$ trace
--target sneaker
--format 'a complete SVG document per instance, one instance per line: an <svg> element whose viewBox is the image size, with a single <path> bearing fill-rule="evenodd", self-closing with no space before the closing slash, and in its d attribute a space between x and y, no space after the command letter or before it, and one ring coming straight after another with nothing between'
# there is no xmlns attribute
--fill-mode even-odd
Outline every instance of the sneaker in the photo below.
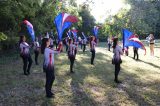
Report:
<svg viewBox="0 0 160 106"><path fill-rule="evenodd" d="M47 98L51 98L55 97L51 94L52 95L46 95Z"/></svg>
<svg viewBox="0 0 160 106"><path fill-rule="evenodd" d="M74 71L70 71L70 73L74 73Z"/></svg>
<svg viewBox="0 0 160 106"><path fill-rule="evenodd" d="M116 84L117 83L122 83L122 82L118 80L114 80Z"/></svg>

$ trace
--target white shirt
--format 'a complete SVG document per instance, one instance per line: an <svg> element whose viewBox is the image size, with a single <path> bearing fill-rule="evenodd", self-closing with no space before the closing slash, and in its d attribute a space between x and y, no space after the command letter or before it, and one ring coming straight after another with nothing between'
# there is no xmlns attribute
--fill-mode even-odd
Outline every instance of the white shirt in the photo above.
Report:
<svg viewBox="0 0 160 106"><path fill-rule="evenodd" d="M57 51L55 51L49 48L45 48L44 55L44 65L47 66L50 64L50 65L54 66L54 53L60 53Z"/></svg>
<svg viewBox="0 0 160 106"><path fill-rule="evenodd" d="M51 37L50 41L50 45L53 45L53 39Z"/></svg>
<svg viewBox="0 0 160 106"><path fill-rule="evenodd" d="M25 54L29 54L29 50L30 46L27 44L29 43L23 42L21 44L20 42L20 47L21 51L20 52Z"/></svg>
<svg viewBox="0 0 160 106"><path fill-rule="evenodd" d="M91 50L95 50L95 45L96 45L95 41L91 41Z"/></svg>
<svg viewBox="0 0 160 106"><path fill-rule="evenodd" d="M114 50L113 49L114 54L114 58L119 59L122 57L120 55L124 54L123 53L122 49L118 44Z"/></svg>
<svg viewBox="0 0 160 106"><path fill-rule="evenodd" d="M34 50L38 50L36 49L40 47L39 42L34 42Z"/></svg>
<svg viewBox="0 0 160 106"><path fill-rule="evenodd" d="M83 44L86 44L87 43L87 39L83 39Z"/></svg>
<svg viewBox="0 0 160 106"><path fill-rule="evenodd" d="M71 55L75 55L75 51L77 47L76 45L72 44L70 44L69 49L69 54Z"/></svg>

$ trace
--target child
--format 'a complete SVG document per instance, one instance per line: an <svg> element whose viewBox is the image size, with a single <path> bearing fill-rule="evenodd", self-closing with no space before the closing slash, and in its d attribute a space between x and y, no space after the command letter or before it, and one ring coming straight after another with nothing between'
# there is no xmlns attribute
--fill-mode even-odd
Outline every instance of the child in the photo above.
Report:
<svg viewBox="0 0 160 106"><path fill-rule="evenodd" d="M38 59L40 48L39 41L38 43L38 39L37 37L34 43L34 48L35 58L35 62L37 66L38 64Z"/></svg>
<svg viewBox="0 0 160 106"><path fill-rule="evenodd" d="M75 51L77 47L78 46L74 45L72 39L69 39L69 56L68 54L70 61L70 72L73 73L74 73L73 70L73 66L75 58L75 54L76 56Z"/></svg>
<svg viewBox="0 0 160 106"><path fill-rule="evenodd" d="M26 37L23 35L24 36L20 36L20 42L19 40L20 50L20 56L22 57L23 61L23 65L24 75L29 75L30 73L30 69L32 64L32 60L29 49L30 47L26 41Z"/></svg>
<svg viewBox="0 0 160 106"><path fill-rule="evenodd" d="M95 37L93 35L90 40L90 50L92 54L91 59L91 65L94 65L95 52L95 47L97 44L95 41Z"/></svg>
<svg viewBox="0 0 160 106"><path fill-rule="evenodd" d="M54 51L53 49L49 48L50 42L49 38L44 38L42 41L41 49L41 53L44 54L44 55L43 69L44 69L46 73L46 83L45 87L46 93L46 97L51 98L55 95L51 92L52 86L52 85L55 79L54 68L54 53L59 53L59 51Z"/></svg>

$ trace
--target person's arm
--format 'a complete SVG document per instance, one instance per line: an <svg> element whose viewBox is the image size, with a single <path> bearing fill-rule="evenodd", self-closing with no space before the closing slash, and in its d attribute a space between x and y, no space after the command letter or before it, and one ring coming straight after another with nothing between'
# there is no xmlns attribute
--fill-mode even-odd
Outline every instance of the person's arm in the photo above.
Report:
<svg viewBox="0 0 160 106"><path fill-rule="evenodd" d="M50 49L48 48L50 52L50 53L55 54L59 54L61 52L56 50Z"/></svg>
<svg viewBox="0 0 160 106"><path fill-rule="evenodd" d="M121 47L119 45L118 49L120 54L123 55L123 52Z"/></svg>

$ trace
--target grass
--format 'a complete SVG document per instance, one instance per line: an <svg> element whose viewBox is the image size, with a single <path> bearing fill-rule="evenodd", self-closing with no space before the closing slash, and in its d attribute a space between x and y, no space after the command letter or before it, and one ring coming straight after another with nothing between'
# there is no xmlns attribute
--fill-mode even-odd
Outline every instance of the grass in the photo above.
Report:
<svg viewBox="0 0 160 106"><path fill-rule="evenodd" d="M74 66L75 74L69 74L69 61L67 57L65 52L55 56L55 69L56 79L53 85L53 92L55 92L55 99L47 99L45 96L45 91L44 87L45 81L45 74L42 69L43 57L41 54L39 58L40 64L41 65L37 66L33 63L30 76L24 76L22 69L22 61L18 54L11 56L12 54L6 56L0 57L0 106L156 106L160 105L160 68L159 64L160 60L159 50L157 47L155 50L156 54L153 58L149 54L149 49L147 46L147 54L145 57L142 50L139 50L140 57L140 61L136 61L132 59L132 48L129 49L129 57L121 56L123 61L119 77L123 83L118 85L114 83L114 67L111 63L111 60L113 53L108 51L105 47L105 43L100 43L96 50L95 66L90 65L90 53L88 49L84 54L79 48L79 50Z"/></svg>

